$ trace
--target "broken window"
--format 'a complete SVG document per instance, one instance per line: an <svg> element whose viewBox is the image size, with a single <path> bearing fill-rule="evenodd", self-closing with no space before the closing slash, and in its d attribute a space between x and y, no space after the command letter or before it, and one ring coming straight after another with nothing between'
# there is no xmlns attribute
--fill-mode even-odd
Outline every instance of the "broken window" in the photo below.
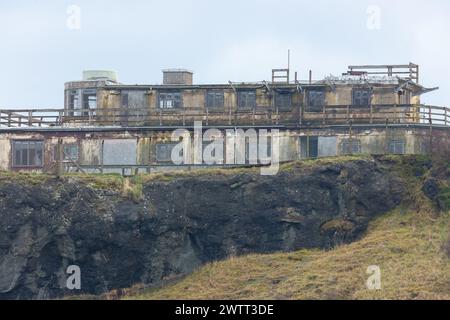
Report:
<svg viewBox="0 0 450 320"><path fill-rule="evenodd" d="M371 102L371 90L369 89L354 89L352 92L352 104L355 106L369 106Z"/></svg>
<svg viewBox="0 0 450 320"><path fill-rule="evenodd" d="M238 108L241 109L252 109L256 107L256 91L254 90L241 90L243 91L238 91Z"/></svg>
<svg viewBox="0 0 450 320"><path fill-rule="evenodd" d="M307 104L306 111L309 112L315 112L322 111L325 104L325 92L320 90L313 90L307 92Z"/></svg>
<svg viewBox="0 0 450 320"><path fill-rule="evenodd" d="M43 167L43 153L44 141L12 141L12 151L13 157L12 162L13 167Z"/></svg>
<svg viewBox="0 0 450 320"><path fill-rule="evenodd" d="M388 149L389 153L394 154L405 154L405 141L403 140L391 140L389 143L389 147Z"/></svg>
<svg viewBox="0 0 450 320"><path fill-rule="evenodd" d="M96 109L97 105L97 97L95 93L93 94L84 94L84 106L83 104L84 109Z"/></svg>
<svg viewBox="0 0 450 320"><path fill-rule="evenodd" d="M172 162L172 158L171 156L173 148L178 144L172 143L162 143L156 145L156 161L159 162ZM183 149L180 149L180 153L179 155L182 159L183 155Z"/></svg>
<svg viewBox="0 0 450 320"><path fill-rule="evenodd" d="M64 144L63 147L63 160L66 161L78 161L79 155L79 149L78 144ZM54 146L53 152L54 156L54 160L57 161L58 159L58 151L57 146Z"/></svg>
<svg viewBox="0 0 450 320"><path fill-rule="evenodd" d="M160 92L158 96L159 98L159 108L164 109L172 109L181 108L182 106L182 99L181 92Z"/></svg>
<svg viewBox="0 0 450 320"><path fill-rule="evenodd" d="M353 140L347 139L349 140L344 140L341 144L341 154L345 155L346 154L357 154L361 153L361 144L359 140L357 140L351 139Z"/></svg>
<svg viewBox="0 0 450 320"><path fill-rule="evenodd" d="M281 92L276 92L275 97L275 107L281 110L289 110L291 109L292 97L291 92L287 92L279 91Z"/></svg>
<svg viewBox="0 0 450 320"><path fill-rule="evenodd" d="M224 92L220 90L208 90L206 94L206 107L209 109L223 109L224 107Z"/></svg>

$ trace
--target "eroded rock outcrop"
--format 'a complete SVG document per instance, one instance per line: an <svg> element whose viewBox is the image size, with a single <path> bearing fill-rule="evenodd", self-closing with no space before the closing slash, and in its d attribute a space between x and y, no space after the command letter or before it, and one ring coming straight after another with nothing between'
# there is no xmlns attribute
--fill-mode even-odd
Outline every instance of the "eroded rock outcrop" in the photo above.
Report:
<svg viewBox="0 0 450 320"><path fill-rule="evenodd" d="M101 293L115 288L128 287L136 283L157 283L165 278L190 272L201 264L233 255L293 250L312 247L327 248L339 243L353 241L361 235L372 218L396 207L401 201L405 192L404 183L385 162L382 166L372 158L339 163L307 166L300 163L294 164L273 177L240 171L224 174L194 174L173 179L153 180L143 185L142 199L138 201L125 200L120 192L89 187L78 178L50 179L43 183L32 184L8 179L0 180L0 298L51 298L75 293L66 289L66 267L74 264L80 266L82 287L77 293Z"/></svg>

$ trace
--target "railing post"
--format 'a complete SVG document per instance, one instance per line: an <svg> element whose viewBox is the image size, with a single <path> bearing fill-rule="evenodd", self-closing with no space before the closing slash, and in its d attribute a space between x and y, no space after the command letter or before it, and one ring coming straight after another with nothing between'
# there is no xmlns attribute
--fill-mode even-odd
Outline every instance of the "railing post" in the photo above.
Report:
<svg viewBox="0 0 450 320"><path fill-rule="evenodd" d="M349 105L347 105L346 110L346 120L347 124L350 119L350 109Z"/></svg>
<svg viewBox="0 0 450 320"><path fill-rule="evenodd" d="M394 104L393 108L394 106L394 120L393 118L395 124L397 120L397 104Z"/></svg>
<svg viewBox="0 0 450 320"><path fill-rule="evenodd" d="M160 109L159 112L159 125L162 126L162 109Z"/></svg>
<svg viewBox="0 0 450 320"><path fill-rule="evenodd" d="M322 120L322 124L325 125L326 123L326 110L325 105L323 105L322 116L323 117Z"/></svg>
<svg viewBox="0 0 450 320"><path fill-rule="evenodd" d="M88 114L88 121L89 125L92 125L92 111L93 110L89 109Z"/></svg>
<svg viewBox="0 0 450 320"><path fill-rule="evenodd" d="M429 112L428 111L429 115L429 123L431 127L432 124L432 115L431 106L428 106Z"/></svg>
<svg viewBox="0 0 450 320"><path fill-rule="evenodd" d="M60 138L58 139L57 150L57 159L56 174L57 178L60 178L63 174L64 170L63 165L63 161L64 157L63 152L64 154L63 147L63 142L62 138Z"/></svg>
<svg viewBox="0 0 450 320"><path fill-rule="evenodd" d="M280 124L279 123L279 109L277 105L276 110L276 125Z"/></svg>
<svg viewBox="0 0 450 320"><path fill-rule="evenodd" d="M33 125L32 118L32 111L29 111L28 114L28 126L32 126Z"/></svg>
<svg viewBox="0 0 450 320"><path fill-rule="evenodd" d="M303 110L301 102L299 105L299 126L303 125L302 124L302 112Z"/></svg>
<svg viewBox="0 0 450 320"><path fill-rule="evenodd" d="M373 106L374 105L370 104L370 124L374 123L373 122Z"/></svg>
<svg viewBox="0 0 450 320"><path fill-rule="evenodd" d="M210 108L206 107L206 125L209 125L209 109Z"/></svg>
<svg viewBox="0 0 450 320"><path fill-rule="evenodd" d="M11 127L11 122L12 118L10 117L12 117L11 112L8 112L8 127Z"/></svg>
<svg viewBox="0 0 450 320"><path fill-rule="evenodd" d="M253 108L252 113L252 124L255 125L255 108Z"/></svg>
<svg viewBox="0 0 450 320"><path fill-rule="evenodd" d="M232 113L231 106L229 106L229 122L228 120L229 124L230 126L232 122Z"/></svg>
<svg viewBox="0 0 450 320"><path fill-rule="evenodd" d="M448 108L444 107L444 123L446 127L447 125L447 109Z"/></svg>
<svg viewBox="0 0 450 320"><path fill-rule="evenodd" d="M185 119L186 117L186 113L185 115L186 111L185 109L182 109L182 122L184 127L186 123L186 119Z"/></svg>

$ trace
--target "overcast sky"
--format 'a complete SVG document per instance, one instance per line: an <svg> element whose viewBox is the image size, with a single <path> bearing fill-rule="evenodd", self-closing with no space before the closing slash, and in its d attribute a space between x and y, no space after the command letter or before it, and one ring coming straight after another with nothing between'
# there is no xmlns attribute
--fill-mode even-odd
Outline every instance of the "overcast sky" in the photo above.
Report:
<svg viewBox="0 0 450 320"><path fill-rule="evenodd" d="M42 0L0 0L0 108L63 107L63 82L81 79L82 69L109 69L117 71L121 82L129 84L152 84L162 82L161 68L180 67L193 69L195 83L223 83L229 81L258 81L271 79L271 68L284 67L287 63L287 50L291 49L291 69L299 72L300 78L306 79L308 70L312 68L315 79L331 74L340 75L352 64L401 64L413 62L421 65L421 83L427 87L439 86L440 90L423 96L422 102L446 106L450 101L450 4L449 0L374 0L370 1L340 0L291 1L279 0L238 1L186 0L175 1L113 0L74 0L70 1Z"/></svg>

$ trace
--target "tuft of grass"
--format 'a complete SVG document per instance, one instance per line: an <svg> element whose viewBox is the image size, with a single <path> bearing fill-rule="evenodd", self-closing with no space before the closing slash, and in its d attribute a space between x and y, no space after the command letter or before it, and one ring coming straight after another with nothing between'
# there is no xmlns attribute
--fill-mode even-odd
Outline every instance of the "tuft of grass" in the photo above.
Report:
<svg viewBox="0 0 450 320"><path fill-rule="evenodd" d="M134 176L136 177L128 178L124 178L122 188L122 195L127 198L137 203L142 200L143 196L143 187L142 180L140 176Z"/></svg>
<svg viewBox="0 0 450 320"><path fill-rule="evenodd" d="M123 189L124 177L119 174L112 173L108 174L67 174L63 177L69 177L73 178L82 183L92 188L96 189L111 190L119 192Z"/></svg>
<svg viewBox="0 0 450 320"><path fill-rule="evenodd" d="M50 175L41 173L29 172L18 172L0 171L0 183L14 181L19 183L23 183L35 185L44 184L50 180L55 179L55 176Z"/></svg>

